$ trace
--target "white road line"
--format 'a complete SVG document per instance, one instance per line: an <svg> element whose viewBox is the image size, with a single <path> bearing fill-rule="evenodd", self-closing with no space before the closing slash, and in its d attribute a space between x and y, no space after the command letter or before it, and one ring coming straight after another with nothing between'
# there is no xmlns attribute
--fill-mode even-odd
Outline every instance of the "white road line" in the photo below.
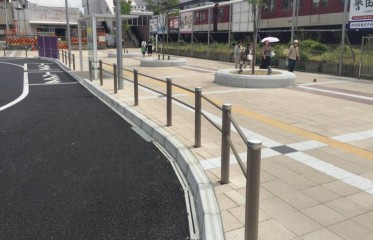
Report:
<svg viewBox="0 0 373 240"><path fill-rule="evenodd" d="M352 173L328 163L322 161L318 159L301 152L290 153L285 155L296 161L304 164L319 171L324 173L352 186L360 189L368 193L372 194L373 186L373 181L368 179Z"/></svg>
<svg viewBox="0 0 373 240"><path fill-rule="evenodd" d="M307 89L309 90L321 92L330 93L332 94L346 96L356 98L368 100L373 101L373 98L371 97L363 96L354 94L350 94L341 92L334 91L322 89L320 89L304 86L299 86L299 88Z"/></svg>
<svg viewBox="0 0 373 240"><path fill-rule="evenodd" d="M21 95L18 98L11 102L1 107L0 106L0 111L2 111L14 105L23 100L27 96L29 92L28 77L27 68L27 64L24 64L24 76L23 91ZM13 65L15 65L14 63Z"/></svg>
<svg viewBox="0 0 373 240"><path fill-rule="evenodd" d="M65 85L74 84L78 84L78 82L62 82L60 83L45 83L33 84L29 84L29 86L42 86L57 85Z"/></svg>
<svg viewBox="0 0 373 240"><path fill-rule="evenodd" d="M188 66L183 66L183 68L187 68L197 70L209 72L213 73L217 72L214 70L209 70L201 68L194 67Z"/></svg>

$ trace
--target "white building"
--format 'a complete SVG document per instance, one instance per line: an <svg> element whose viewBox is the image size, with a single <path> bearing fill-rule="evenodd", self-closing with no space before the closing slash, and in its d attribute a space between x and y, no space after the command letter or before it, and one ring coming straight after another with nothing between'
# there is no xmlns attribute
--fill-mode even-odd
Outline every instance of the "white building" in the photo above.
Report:
<svg viewBox="0 0 373 240"><path fill-rule="evenodd" d="M15 30L17 35L29 36L33 36L43 34L48 35L65 36L67 28L66 17L66 11L65 7L53 7L41 6L36 4L30 3L25 6L20 5L15 1L13 1L14 21ZM77 27L78 19L80 15L79 8L68 8L69 16L69 22L72 36L77 36Z"/></svg>

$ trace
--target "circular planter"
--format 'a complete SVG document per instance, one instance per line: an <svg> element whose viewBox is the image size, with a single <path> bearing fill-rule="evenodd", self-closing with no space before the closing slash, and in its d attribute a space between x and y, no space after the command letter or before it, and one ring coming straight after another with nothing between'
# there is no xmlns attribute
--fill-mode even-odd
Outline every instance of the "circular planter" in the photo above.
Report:
<svg viewBox="0 0 373 240"><path fill-rule="evenodd" d="M141 53L123 53L123 58L130 58L137 57L141 56ZM108 53L108 58L117 58L117 53L115 52L116 53L110 52L112 53Z"/></svg>
<svg viewBox="0 0 373 240"><path fill-rule="evenodd" d="M144 58L140 60L140 66L147 67L169 67L178 66L182 66L186 65L186 60L184 59L173 59L171 58L170 60L166 59L164 60L160 60L153 58Z"/></svg>
<svg viewBox="0 0 373 240"><path fill-rule="evenodd" d="M280 70L273 70L272 75L246 75L245 72L250 72L252 71L247 69L241 74L237 74L238 70L236 69L223 69L215 72L215 76L214 83L221 85L234 87L245 88L281 88L285 87L294 86L295 84L296 75L291 72ZM257 71L263 71L261 70L254 70Z"/></svg>

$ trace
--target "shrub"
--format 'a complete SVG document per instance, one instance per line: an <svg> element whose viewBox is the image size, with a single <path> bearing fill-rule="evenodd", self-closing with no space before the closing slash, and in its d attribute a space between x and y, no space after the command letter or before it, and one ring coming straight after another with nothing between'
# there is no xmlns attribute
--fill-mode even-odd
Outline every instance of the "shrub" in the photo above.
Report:
<svg viewBox="0 0 373 240"><path fill-rule="evenodd" d="M311 45L310 49L311 51L320 52L325 52L329 50L329 48L325 45L320 43L316 43L312 45Z"/></svg>

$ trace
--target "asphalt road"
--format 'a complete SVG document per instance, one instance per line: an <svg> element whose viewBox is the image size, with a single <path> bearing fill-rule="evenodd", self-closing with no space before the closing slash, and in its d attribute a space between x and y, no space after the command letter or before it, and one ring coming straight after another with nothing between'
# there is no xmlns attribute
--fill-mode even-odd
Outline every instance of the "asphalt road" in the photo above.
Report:
<svg viewBox="0 0 373 240"><path fill-rule="evenodd" d="M162 239L183 240L188 238L189 230L184 193L172 168L168 161L152 143L146 141L134 132L129 124L59 68L56 64L34 59L10 59L2 58L0 62L0 108L17 98L23 93L24 77L23 65L27 63L29 93L24 99L5 109L0 110L0 239L12 240L33 239L37 240L48 239L74 240L93 239Z"/></svg>

